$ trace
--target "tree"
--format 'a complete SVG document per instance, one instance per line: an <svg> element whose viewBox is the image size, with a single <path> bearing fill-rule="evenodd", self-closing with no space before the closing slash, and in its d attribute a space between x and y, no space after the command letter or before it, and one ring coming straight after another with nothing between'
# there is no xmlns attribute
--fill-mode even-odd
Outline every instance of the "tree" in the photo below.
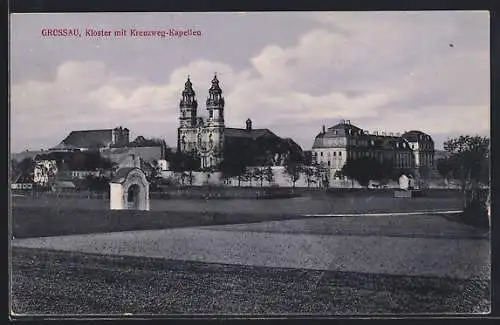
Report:
<svg viewBox="0 0 500 325"><path fill-rule="evenodd" d="M295 188L296 182L300 179L300 175L302 168L302 166L297 162L289 160L285 162L285 175L289 178L292 183L292 187Z"/></svg>
<svg viewBox="0 0 500 325"><path fill-rule="evenodd" d="M383 181L389 178L392 174L392 165L389 161L385 163L381 163L376 159L372 157L360 157L362 158L348 160L342 169L342 174L352 179L357 181L362 186L368 187L370 179L371 180Z"/></svg>
<svg viewBox="0 0 500 325"><path fill-rule="evenodd" d="M153 160L152 162L151 160L151 171L149 176L149 180L153 186L159 185L160 184L162 179L161 174L161 169L159 164L157 160Z"/></svg>
<svg viewBox="0 0 500 325"><path fill-rule="evenodd" d="M261 167L254 169L253 174L254 179L258 182L259 182L261 188L262 186L263 188L263 183L265 176L265 169Z"/></svg>
<svg viewBox="0 0 500 325"><path fill-rule="evenodd" d="M26 157L17 164L17 168L20 173L24 174L28 174L32 173L34 168L35 164L33 159L29 157Z"/></svg>
<svg viewBox="0 0 500 325"><path fill-rule="evenodd" d="M460 181L461 189L463 196L463 204L464 208L475 205L479 199L479 183L489 183L489 152L490 142L489 138L477 136L462 135L457 138L451 138L444 143L444 149L449 155L446 162L441 162L441 169L451 168L451 175Z"/></svg>
<svg viewBox="0 0 500 325"><path fill-rule="evenodd" d="M390 179L393 178L394 173L393 170L393 161L391 160L385 160L382 162L375 160L377 162L372 165L373 171L372 180L378 181L382 184L387 184Z"/></svg>
<svg viewBox="0 0 500 325"><path fill-rule="evenodd" d="M251 156L246 152L244 148L225 146L223 150L223 160L220 166L220 170L223 178L228 178L237 177L238 181L238 187L242 186L241 185L241 181L245 173L248 166L251 166L252 162Z"/></svg>
<svg viewBox="0 0 500 325"><path fill-rule="evenodd" d="M312 168L314 176L315 179L318 184L320 187L323 182L324 169L323 168L320 164L316 163L313 163Z"/></svg>
<svg viewBox="0 0 500 325"><path fill-rule="evenodd" d="M109 190L109 183L110 179L106 177L100 176L97 177L92 175L88 175L85 179L85 183L88 190L100 193L105 192Z"/></svg>
<svg viewBox="0 0 500 325"><path fill-rule="evenodd" d="M189 176L190 175L186 172L181 172L180 175L180 180L182 185L185 185L185 181Z"/></svg>
<svg viewBox="0 0 500 325"><path fill-rule="evenodd" d="M274 178L274 174L271 166L266 166L264 170L263 171L264 177L266 181L267 181L269 185L273 182Z"/></svg>
<svg viewBox="0 0 500 325"><path fill-rule="evenodd" d="M169 159L170 169L175 172L194 171L200 169L201 165L201 158L194 153L185 153L178 151L168 157Z"/></svg>
<svg viewBox="0 0 500 325"><path fill-rule="evenodd" d="M187 177L191 186L194 178L193 171L200 169L201 165L201 160L199 156L194 153L185 153L178 151L167 155L167 159L169 159L170 169L175 172L181 173L181 177L183 180L183 176L187 171ZM181 181L184 183L184 180Z"/></svg>
<svg viewBox="0 0 500 325"><path fill-rule="evenodd" d="M431 171L429 167L425 166L421 166L418 170L418 179L420 184L419 184L421 188L427 188L429 179L431 174Z"/></svg>
<svg viewBox="0 0 500 325"><path fill-rule="evenodd" d="M315 183L315 174L314 167L309 166L305 166L302 168L305 176L308 188L310 188L310 184L313 183Z"/></svg>
<svg viewBox="0 0 500 325"><path fill-rule="evenodd" d="M246 167L244 172L241 176L241 178L244 182L248 182L250 183L250 187L252 187L253 171L253 170L247 167Z"/></svg>

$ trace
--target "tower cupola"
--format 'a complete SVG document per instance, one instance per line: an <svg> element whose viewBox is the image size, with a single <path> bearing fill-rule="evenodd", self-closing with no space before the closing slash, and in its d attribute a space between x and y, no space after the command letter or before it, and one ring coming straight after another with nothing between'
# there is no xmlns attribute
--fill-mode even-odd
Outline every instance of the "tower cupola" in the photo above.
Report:
<svg viewBox="0 0 500 325"><path fill-rule="evenodd" d="M209 95L206 102L206 107L209 112L209 116L211 120L219 122L224 122L224 99L222 96L222 90L219 84L219 81L215 73L211 83L211 87L209 89Z"/></svg>
<svg viewBox="0 0 500 325"><path fill-rule="evenodd" d="M192 82L190 80L189 75L185 83L185 87L182 92L182 96L180 102L180 120L182 126L193 126L195 123L197 115L197 101L195 96L195 92L193 88Z"/></svg>

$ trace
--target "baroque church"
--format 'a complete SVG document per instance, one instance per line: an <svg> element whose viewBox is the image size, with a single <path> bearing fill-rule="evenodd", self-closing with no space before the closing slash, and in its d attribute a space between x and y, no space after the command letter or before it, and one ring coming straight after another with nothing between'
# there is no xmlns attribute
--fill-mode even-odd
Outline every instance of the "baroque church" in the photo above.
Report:
<svg viewBox="0 0 500 325"><path fill-rule="evenodd" d="M224 116L225 102L218 78L214 74L206 103L207 117L198 116L198 104L192 82L188 76L179 105L180 110L177 147L180 152L187 153L193 153L201 159L201 168L218 168L224 159L224 150L241 150L247 148L252 152L252 160L255 166L282 166L291 156L296 160L303 159L304 155L301 147L290 138L281 138L268 129L253 129L251 119L246 119L245 128L230 128L225 126Z"/></svg>

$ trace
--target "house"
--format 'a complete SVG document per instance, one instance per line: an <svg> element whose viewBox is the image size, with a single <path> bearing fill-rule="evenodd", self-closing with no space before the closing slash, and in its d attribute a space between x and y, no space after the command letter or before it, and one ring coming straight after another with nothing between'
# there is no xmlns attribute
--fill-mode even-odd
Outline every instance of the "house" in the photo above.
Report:
<svg viewBox="0 0 500 325"><path fill-rule="evenodd" d="M14 190L32 190L33 188L33 179L32 175L28 174L21 174L19 173L14 176L11 180L11 189Z"/></svg>

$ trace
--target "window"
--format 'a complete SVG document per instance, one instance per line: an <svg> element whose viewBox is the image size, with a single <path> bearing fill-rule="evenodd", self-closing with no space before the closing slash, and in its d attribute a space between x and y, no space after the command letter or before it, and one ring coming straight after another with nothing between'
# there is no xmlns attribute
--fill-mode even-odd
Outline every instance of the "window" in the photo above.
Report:
<svg viewBox="0 0 500 325"><path fill-rule="evenodd" d="M336 156L336 152L333 152L333 156L335 157Z"/></svg>
<svg viewBox="0 0 500 325"><path fill-rule="evenodd" d="M331 164L330 160L329 162L328 160L328 166L332 165Z"/></svg>
<svg viewBox="0 0 500 325"><path fill-rule="evenodd" d="M323 157L323 152L320 152L320 156Z"/></svg>
<svg viewBox="0 0 500 325"><path fill-rule="evenodd" d="M339 152L339 156L342 156L342 152Z"/></svg>

